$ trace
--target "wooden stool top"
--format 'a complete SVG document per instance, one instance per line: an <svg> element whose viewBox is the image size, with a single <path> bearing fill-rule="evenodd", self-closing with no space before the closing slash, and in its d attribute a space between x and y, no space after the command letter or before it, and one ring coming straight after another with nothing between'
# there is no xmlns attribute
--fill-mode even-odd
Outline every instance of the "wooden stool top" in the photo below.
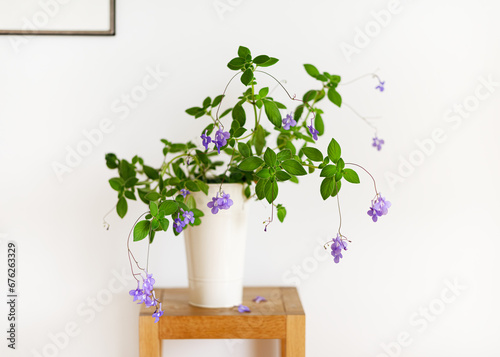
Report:
<svg viewBox="0 0 500 357"><path fill-rule="evenodd" d="M158 323L158 333L160 339L213 339L224 338L259 339L285 339L287 332L287 317L293 315L305 315L296 288L292 287L248 287L244 288L242 304L250 307L251 313L240 313L237 308L201 308L189 305L188 300L188 289L156 289L157 296L162 303L164 314ZM155 308L147 308L142 304L140 319L153 319L151 315ZM260 295L268 300L266 302L256 303L251 300Z"/></svg>

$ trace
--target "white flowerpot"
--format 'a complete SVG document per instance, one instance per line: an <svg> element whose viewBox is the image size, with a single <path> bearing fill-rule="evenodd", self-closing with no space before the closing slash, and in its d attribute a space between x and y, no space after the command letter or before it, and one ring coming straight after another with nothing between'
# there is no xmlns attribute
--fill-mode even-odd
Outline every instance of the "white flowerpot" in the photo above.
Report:
<svg viewBox="0 0 500 357"><path fill-rule="evenodd" d="M209 184L208 197L202 192L195 192L191 193L196 200L197 208L204 212L201 225L187 228L184 232L188 268L189 290L189 301L191 305L208 308L217 308L230 307L241 304L242 300L245 245L247 230L247 199L243 195L243 184L223 184L222 189L233 201L233 205L227 210L221 210L216 214L212 214L207 205L219 190L220 184Z"/></svg>

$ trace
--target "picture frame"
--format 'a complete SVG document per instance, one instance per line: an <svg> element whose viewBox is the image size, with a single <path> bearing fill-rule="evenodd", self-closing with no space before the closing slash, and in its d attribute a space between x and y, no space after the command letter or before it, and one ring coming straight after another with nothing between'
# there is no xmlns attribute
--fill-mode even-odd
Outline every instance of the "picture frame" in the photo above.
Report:
<svg viewBox="0 0 500 357"><path fill-rule="evenodd" d="M72 35L95 36L114 36L116 24L116 0L0 0L0 35Z"/></svg>

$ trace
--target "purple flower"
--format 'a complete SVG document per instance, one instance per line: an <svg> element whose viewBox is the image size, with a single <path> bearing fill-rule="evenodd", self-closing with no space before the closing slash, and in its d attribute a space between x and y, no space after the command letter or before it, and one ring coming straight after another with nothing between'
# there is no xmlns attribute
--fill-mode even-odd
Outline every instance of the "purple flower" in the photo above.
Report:
<svg viewBox="0 0 500 357"><path fill-rule="evenodd" d="M297 123L296 122L293 118L292 114L290 113L289 115L288 113L284 119L282 119L283 129L288 130L292 127L296 126Z"/></svg>
<svg viewBox="0 0 500 357"><path fill-rule="evenodd" d="M179 218L175 218L174 221L174 227L177 233L181 233L186 225L186 223L184 221Z"/></svg>
<svg viewBox="0 0 500 357"><path fill-rule="evenodd" d="M223 190L220 198L219 196L219 192L217 193L215 197L212 198L212 201L207 204L207 207L211 208L211 210L212 214L216 214L220 211L218 210L226 209L226 210L230 208L233 204L233 202L230 198L230 194L225 194Z"/></svg>
<svg viewBox="0 0 500 357"><path fill-rule="evenodd" d="M238 310L240 313L251 312L251 310L246 306L241 304L238 306Z"/></svg>
<svg viewBox="0 0 500 357"><path fill-rule="evenodd" d="M230 137L230 133L228 132L224 132L223 129L218 128L220 129L216 132L215 137L213 141L217 149L219 154L220 154L220 148L226 145L227 143L227 139L231 138Z"/></svg>
<svg viewBox="0 0 500 357"><path fill-rule="evenodd" d="M202 139L202 143L206 150L208 150L208 146L212 141L212 139L208 136L206 135L207 131L206 129L204 133L200 136Z"/></svg>
<svg viewBox="0 0 500 357"><path fill-rule="evenodd" d="M334 258L334 263L339 263L340 259L344 257L342 255L342 250L347 250L347 243L343 240L342 239L338 233L337 236L333 241L331 247L331 254Z"/></svg>
<svg viewBox="0 0 500 357"><path fill-rule="evenodd" d="M261 296L257 296L257 297L252 300L252 301L256 303L265 302L268 300L266 299L265 298Z"/></svg>
<svg viewBox="0 0 500 357"><path fill-rule="evenodd" d="M313 123L311 118L311 124L309 127L308 125L309 131L313 137L313 139L317 141L318 139L318 135L316 135L320 132L314 128Z"/></svg>
<svg viewBox="0 0 500 357"><path fill-rule="evenodd" d="M191 194L189 193L191 192L186 189L181 189L180 192L183 197L185 197L189 194Z"/></svg>
<svg viewBox="0 0 500 357"><path fill-rule="evenodd" d="M373 141L372 146L377 148L378 151L380 151L382 147L382 145L386 142L382 139L379 139L376 135L373 139Z"/></svg>
<svg viewBox="0 0 500 357"><path fill-rule="evenodd" d="M228 209L233 205L233 201L230 198L230 194L225 194L223 190L221 198L219 198L219 208L222 209Z"/></svg>
<svg viewBox="0 0 500 357"><path fill-rule="evenodd" d="M182 209L180 210L183 212L183 216L185 225L189 224L190 223L194 223L195 218L194 217L194 213L191 211L185 211Z"/></svg>
<svg viewBox="0 0 500 357"><path fill-rule="evenodd" d="M136 289L135 290L131 290L129 291L129 295L133 296L134 298L133 300L134 302L144 293L142 289L139 289L139 282L138 280L138 284Z"/></svg>
<svg viewBox="0 0 500 357"><path fill-rule="evenodd" d="M378 193L377 196L375 200L372 200L372 202L371 206L368 211L367 214L372 217L373 222L377 222L378 218L379 217L388 213L388 210L391 206L391 202L384 200L386 199L382 197Z"/></svg>
<svg viewBox="0 0 500 357"><path fill-rule="evenodd" d="M146 307L148 307L155 306L158 300L157 300L155 296L154 291L153 292L153 293L146 298L145 303Z"/></svg>
<svg viewBox="0 0 500 357"><path fill-rule="evenodd" d="M376 87L374 88L377 89L381 92L385 91L384 90L384 87L385 81L380 81L380 78L379 81L379 85Z"/></svg>
<svg viewBox="0 0 500 357"><path fill-rule="evenodd" d="M215 197L212 198L212 201L207 204L207 207L212 209L211 210L212 214L217 214L220 208L219 207L219 203L218 192Z"/></svg>
<svg viewBox="0 0 500 357"><path fill-rule="evenodd" d="M162 311L162 305L160 302L160 306L159 310L158 307L152 315L153 318L155 318L155 323L157 323L158 322L160 317L164 314L164 311Z"/></svg>

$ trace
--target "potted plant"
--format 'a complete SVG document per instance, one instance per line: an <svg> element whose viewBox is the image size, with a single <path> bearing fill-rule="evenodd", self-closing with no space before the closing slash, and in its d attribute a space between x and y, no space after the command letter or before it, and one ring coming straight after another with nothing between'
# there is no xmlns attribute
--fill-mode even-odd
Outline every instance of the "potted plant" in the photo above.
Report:
<svg viewBox="0 0 500 357"><path fill-rule="evenodd" d="M344 161L339 144L334 138L330 139L326 152L321 152L315 145L318 138L324 134L323 110L317 105L327 102L341 108L342 98L338 90L341 80L340 76L320 71L311 64L303 65L308 74L318 81L318 87L308 91L299 99L291 95L279 81L265 69L277 63L278 59L264 55L253 56L248 48L240 46L236 57L227 64L228 68L236 72L222 93L213 98L207 97L200 106L187 109L185 113L196 118L208 119L209 123L202 131L199 142L180 143L162 139L164 160L160 165L150 166L138 155L128 161L110 153L105 156L107 167L118 171L118 176L109 180L111 187L118 192L117 213L122 219L127 212L127 200L141 200L149 209L137 219L131 232L134 242L147 238L151 245L157 232L171 230L175 236L185 231L191 301L193 305L208 307L224 307L238 305L241 301L243 262L246 226L245 201L252 199L267 201L270 206L270 217L264 221L264 231L277 218L282 223L286 216L286 208L277 202L280 186L287 181L298 184L300 176L319 175L319 196L323 199L337 199L343 183L358 184L360 180L356 170L361 169L374 179L361 165ZM157 308L153 314L157 321L162 314L160 301L154 296L153 275L140 265L127 242L132 272L138 283L137 289L130 291L135 300ZM277 88L285 91L292 104L297 104L293 110L283 115L281 111L287 110L287 106L273 98L269 87L258 87L257 77L267 76L277 82ZM375 191L368 213L374 222L386 213L391 204L380 195L373 179ZM246 88L233 106L221 111L228 86L237 76ZM349 242L338 228L338 232L324 247L330 246L334 262L338 263ZM375 135L373 146L380 150L384 142ZM379 82L376 89L384 91L384 83L375 75ZM270 133L275 132L277 138L272 141Z"/></svg>

